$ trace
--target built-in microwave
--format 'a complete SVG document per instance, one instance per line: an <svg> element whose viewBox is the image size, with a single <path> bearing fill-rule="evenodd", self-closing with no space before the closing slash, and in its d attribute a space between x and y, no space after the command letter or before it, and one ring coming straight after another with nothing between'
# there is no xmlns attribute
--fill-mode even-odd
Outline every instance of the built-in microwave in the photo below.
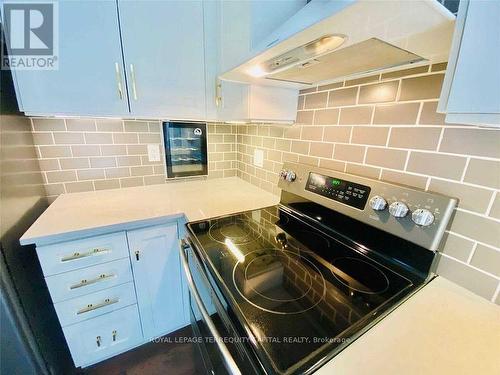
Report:
<svg viewBox="0 0 500 375"><path fill-rule="evenodd" d="M207 153L207 127L206 123L190 122L175 122L169 121L163 123L163 130L166 164L167 178L173 178L206 175L208 174Z"/></svg>

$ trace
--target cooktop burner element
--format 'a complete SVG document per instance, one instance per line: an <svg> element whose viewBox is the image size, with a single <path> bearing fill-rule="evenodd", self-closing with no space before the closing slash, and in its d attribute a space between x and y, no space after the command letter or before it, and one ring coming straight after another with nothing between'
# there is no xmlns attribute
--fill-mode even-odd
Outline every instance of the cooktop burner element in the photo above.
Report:
<svg viewBox="0 0 500 375"><path fill-rule="evenodd" d="M237 290L244 299L253 306L270 313L279 314L299 314L315 307L324 297L326 290L326 283L319 270L314 263L302 256L292 252L274 249L266 249L251 252L246 254L244 262L238 262L234 265L232 278Z"/></svg>
<svg viewBox="0 0 500 375"><path fill-rule="evenodd" d="M248 222L238 219L229 219L221 222L217 222L212 225L209 230L210 237L215 241L225 244L227 239L231 240L233 244L238 245L249 243L256 240L260 237L260 234L253 229Z"/></svg>
<svg viewBox="0 0 500 375"><path fill-rule="evenodd" d="M389 286L389 280L384 272L374 265L363 260L350 257L343 257L332 260L332 272L336 279L353 291L370 294L377 294L385 292Z"/></svg>

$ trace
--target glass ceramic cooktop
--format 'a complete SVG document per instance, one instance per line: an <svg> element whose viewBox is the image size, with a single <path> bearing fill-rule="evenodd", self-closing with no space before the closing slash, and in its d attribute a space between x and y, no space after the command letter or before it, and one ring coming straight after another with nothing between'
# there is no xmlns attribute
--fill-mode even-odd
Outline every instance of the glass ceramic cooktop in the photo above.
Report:
<svg viewBox="0 0 500 375"><path fill-rule="evenodd" d="M260 210L208 221L190 223L189 227L201 247L200 251L224 296L248 332L252 333L250 339L263 363L275 372L286 373L308 369L307 365L348 344L355 334L368 325L385 309L411 290L413 285L411 281L368 257L360 251L324 234L277 207L272 207Z"/></svg>

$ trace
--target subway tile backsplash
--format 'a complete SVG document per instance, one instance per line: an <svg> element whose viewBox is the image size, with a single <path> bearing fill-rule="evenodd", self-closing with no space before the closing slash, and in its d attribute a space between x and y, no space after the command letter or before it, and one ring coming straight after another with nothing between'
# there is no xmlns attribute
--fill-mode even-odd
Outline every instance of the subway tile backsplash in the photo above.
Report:
<svg viewBox="0 0 500 375"><path fill-rule="evenodd" d="M37 151L47 194L49 201L53 201L59 194L98 190L130 187L165 183L164 153L162 144L161 125L160 121L134 121L114 119L65 119L31 118L34 143ZM216 124L208 124L209 178L236 176L236 125ZM151 143L161 148L161 160L157 162L150 162L147 153L147 147Z"/></svg>
<svg viewBox="0 0 500 375"><path fill-rule="evenodd" d="M313 87L300 92L296 124L289 126L262 124L231 125L225 124L208 124L209 179L235 175L274 194L281 193L277 187L278 174L284 161L299 162L412 186L457 197L460 201L453 224L446 233L438 273L488 299L499 303L500 278L498 266L500 260L500 130L445 124L443 115L436 112L437 105L446 63L406 69ZM33 135L47 194L52 200L62 193L119 188L165 183L163 147L160 162L148 162L147 144L162 145L160 121L126 121L110 119L33 119L32 121ZM264 150L263 169L252 165L255 148Z"/></svg>
<svg viewBox="0 0 500 375"><path fill-rule="evenodd" d="M500 130L458 125L445 125L444 116L436 112L446 64L436 64L431 67L427 66L408 69L320 86L302 91L298 102L297 124L281 128L265 124L249 124L238 127L238 176L275 194L280 194L276 186L279 171L284 161L294 161L412 186L457 197L460 201L452 227L447 231L437 272L480 295L497 303L499 299L500 279L498 265L500 261ZM264 169L253 166L253 151L257 148L265 150Z"/></svg>

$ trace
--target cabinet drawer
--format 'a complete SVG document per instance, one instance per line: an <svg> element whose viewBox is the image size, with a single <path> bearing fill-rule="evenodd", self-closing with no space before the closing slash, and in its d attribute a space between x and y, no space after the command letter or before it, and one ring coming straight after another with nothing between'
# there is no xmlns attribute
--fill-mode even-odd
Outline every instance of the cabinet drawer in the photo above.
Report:
<svg viewBox="0 0 500 375"><path fill-rule="evenodd" d="M43 271L44 276L48 276L86 267L126 257L128 257L128 249L125 231L111 234L73 241L38 247L36 251Z"/></svg>
<svg viewBox="0 0 500 375"><path fill-rule="evenodd" d="M78 297L101 290L125 283L133 280L130 262L129 258L122 259L86 268L72 271L61 274L50 276L45 279L53 302L55 303Z"/></svg>
<svg viewBox="0 0 500 375"><path fill-rule="evenodd" d="M76 324L63 328L65 337L76 367L89 365L119 353L134 346L141 344L143 340L143 336L138 313L137 305L132 305L122 309Z"/></svg>
<svg viewBox="0 0 500 375"><path fill-rule="evenodd" d="M136 297L133 283L130 282L125 284L117 286L93 293L54 304L55 309L62 327L69 325L88 319L113 311L117 310L123 307L136 303Z"/></svg>

